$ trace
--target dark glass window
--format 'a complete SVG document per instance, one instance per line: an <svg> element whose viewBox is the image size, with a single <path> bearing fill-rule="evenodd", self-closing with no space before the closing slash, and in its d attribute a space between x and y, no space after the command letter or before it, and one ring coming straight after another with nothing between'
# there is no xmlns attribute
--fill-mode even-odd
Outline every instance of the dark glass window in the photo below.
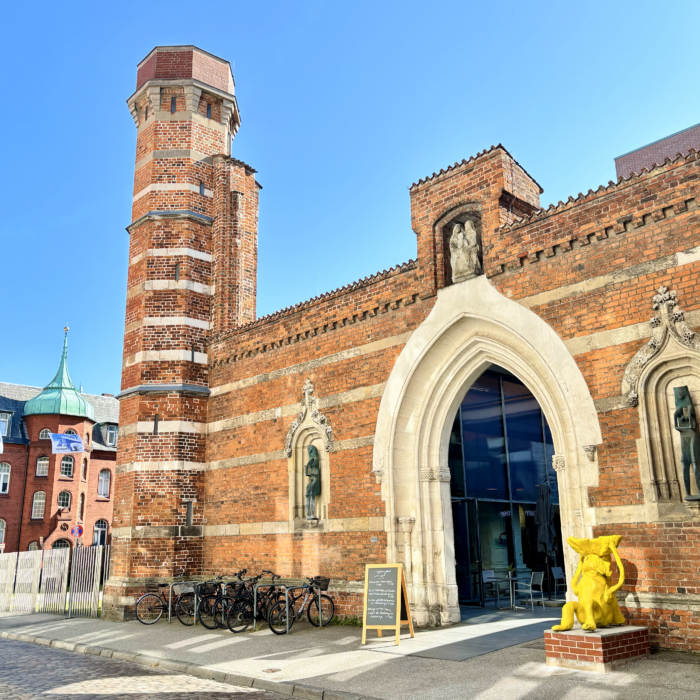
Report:
<svg viewBox="0 0 700 700"><path fill-rule="evenodd" d="M175 113L176 111L176 97L172 97L171 100L171 113Z"/></svg>
<svg viewBox="0 0 700 700"><path fill-rule="evenodd" d="M464 473L462 453L462 444L459 411L458 412L451 432L448 453L448 459L451 476L451 494L453 498L457 498L466 496Z"/></svg>
<svg viewBox="0 0 700 700"><path fill-rule="evenodd" d="M508 489L500 379L498 375L488 373L483 375L472 385L461 406L462 434L466 488L468 496L493 499L509 499Z"/></svg>
<svg viewBox="0 0 700 700"><path fill-rule="evenodd" d="M207 104L207 118L211 119L211 112L212 112L211 108L211 104Z"/></svg>
<svg viewBox="0 0 700 700"><path fill-rule="evenodd" d="M519 501L537 501L539 483L545 483L547 479L541 410L536 400L529 390L519 381L504 377L502 381L506 421L508 459L510 470L512 499Z"/></svg>

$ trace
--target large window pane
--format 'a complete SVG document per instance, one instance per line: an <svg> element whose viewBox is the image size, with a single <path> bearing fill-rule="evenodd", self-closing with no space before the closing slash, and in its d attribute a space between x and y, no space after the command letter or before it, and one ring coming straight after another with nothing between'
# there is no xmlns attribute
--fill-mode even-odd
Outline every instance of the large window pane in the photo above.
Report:
<svg viewBox="0 0 700 700"><path fill-rule="evenodd" d="M543 437L541 410L536 400L529 390L520 382L514 379L504 377L503 382L508 452L510 471L512 499L520 501L536 501L538 494L539 483L547 483L547 475Z"/></svg>
<svg viewBox="0 0 700 700"><path fill-rule="evenodd" d="M501 401L500 382L498 376L484 374L474 383L463 401L461 411L467 496L500 499L508 499L506 464Z"/></svg>
<svg viewBox="0 0 700 700"><path fill-rule="evenodd" d="M465 483L463 462L462 455L462 447L459 412L458 412L454 422L452 431L450 437L448 460L451 478L451 493L452 497L465 497Z"/></svg>
<svg viewBox="0 0 700 700"><path fill-rule="evenodd" d="M478 504L478 519L483 571L493 570L498 578L508 578L508 567L513 565L514 561L513 543L510 523L511 515L509 503L485 502L481 500ZM504 590L508 590L506 583Z"/></svg>
<svg viewBox="0 0 700 700"><path fill-rule="evenodd" d="M545 569L546 558L544 553L537 553L537 528L535 522L535 503L531 504L514 504L513 513L513 529L515 564L518 575L522 577L529 574L534 570L541 571Z"/></svg>
<svg viewBox="0 0 700 700"><path fill-rule="evenodd" d="M550 497L553 504L559 504L559 498L557 474L553 467L552 458L554 454L554 449L551 431L545 417L543 415L545 443L545 447L546 463L551 493Z"/></svg>

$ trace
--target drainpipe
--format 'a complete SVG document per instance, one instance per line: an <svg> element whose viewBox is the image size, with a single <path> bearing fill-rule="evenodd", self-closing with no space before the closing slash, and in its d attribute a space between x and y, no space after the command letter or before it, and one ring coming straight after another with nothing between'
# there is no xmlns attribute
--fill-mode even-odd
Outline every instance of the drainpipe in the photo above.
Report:
<svg viewBox="0 0 700 700"><path fill-rule="evenodd" d="M21 534L23 518L23 511L25 499L27 478L28 474L29 454L30 442L26 446L27 457L26 458L25 470L21 503L20 517L19 524L17 543L17 552L20 553L20 548Z"/></svg>

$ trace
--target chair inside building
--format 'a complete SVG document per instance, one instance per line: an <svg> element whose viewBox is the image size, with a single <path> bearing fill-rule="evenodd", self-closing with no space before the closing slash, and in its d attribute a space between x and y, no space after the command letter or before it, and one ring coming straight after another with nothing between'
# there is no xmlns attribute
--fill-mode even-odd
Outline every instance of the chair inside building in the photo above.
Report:
<svg viewBox="0 0 700 700"><path fill-rule="evenodd" d="M557 480L552 464L554 450L552 436L545 416L534 396L518 378L500 367L493 366L474 382L464 398L457 413L450 438L449 461L455 546L456 573L460 605L506 606L513 592L518 597L522 592L512 582L516 580L528 582L543 580L542 587L547 598L555 594L555 580L551 568L563 569L563 561ZM537 543L542 539L542 525L536 523L537 503L547 489L541 485L549 486L551 536L549 546ZM542 522L542 504L537 522Z"/></svg>

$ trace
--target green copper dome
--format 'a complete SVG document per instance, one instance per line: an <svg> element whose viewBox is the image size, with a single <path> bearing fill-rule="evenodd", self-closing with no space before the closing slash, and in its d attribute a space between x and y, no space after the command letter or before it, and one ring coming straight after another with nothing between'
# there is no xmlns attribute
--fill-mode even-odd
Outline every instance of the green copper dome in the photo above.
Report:
<svg viewBox="0 0 700 700"><path fill-rule="evenodd" d="M92 404L83 397L73 384L68 373L67 362L67 328L66 330L62 354L58 370L53 380L35 397L26 402L24 409L24 415L51 414L56 414L85 417L94 421L94 409Z"/></svg>

